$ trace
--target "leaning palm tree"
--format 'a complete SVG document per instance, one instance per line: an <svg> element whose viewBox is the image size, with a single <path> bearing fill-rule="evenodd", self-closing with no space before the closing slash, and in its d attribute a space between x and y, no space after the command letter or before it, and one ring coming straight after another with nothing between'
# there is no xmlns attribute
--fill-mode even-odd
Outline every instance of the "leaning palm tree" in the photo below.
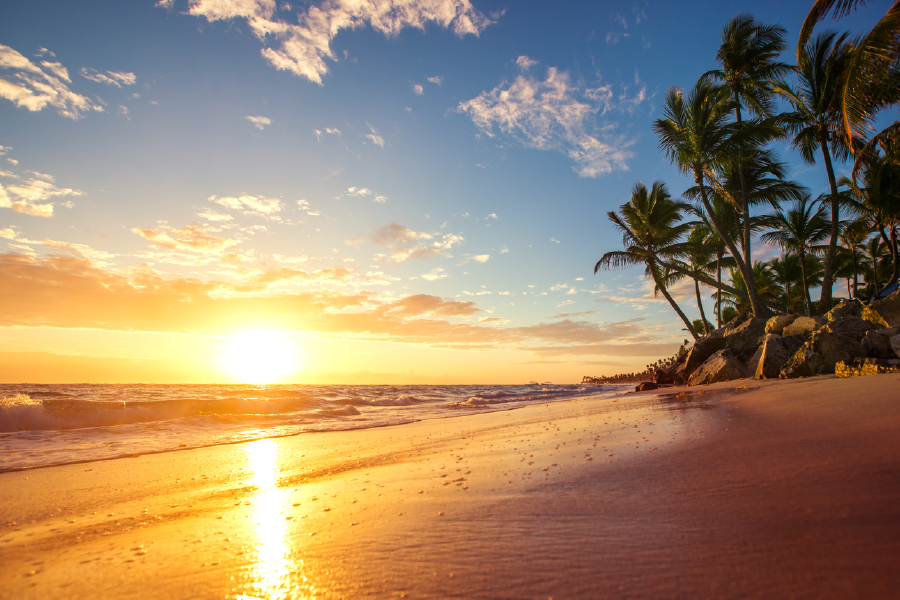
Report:
<svg viewBox="0 0 900 600"><path fill-rule="evenodd" d="M793 111L782 115L780 119L793 135L791 144L808 164L814 164L816 153L821 151L831 190L831 227L829 244L825 257L822 293L820 297L819 312L831 311L832 298L833 266L839 233L840 215L840 196L831 158L846 159L849 155L849 147L840 129L839 86L852 52L852 47L848 40L848 34L839 35L834 32L826 32L818 35L805 45L798 55L798 84L796 89L783 82L775 84L775 91L792 105Z"/></svg>
<svg viewBox="0 0 900 600"><path fill-rule="evenodd" d="M802 279L802 286L807 309L807 315L813 315L812 305L809 292L810 283L806 265L806 256L819 254L824 248L820 244L827 239L830 227L825 208L820 204L816 209L816 203L807 197L795 203L794 207L785 212L779 211L764 218L763 222L770 231L762 235L762 240L777 244L785 250L796 252L801 263Z"/></svg>
<svg viewBox="0 0 900 600"><path fill-rule="evenodd" d="M634 184L630 201L621 206L618 213L611 211L607 213L608 218L622 235L622 243L626 250L606 252L595 265L594 273L602 269L622 268L635 265L645 265L645 273L652 278L657 287L684 323L695 340L699 337L691 323L669 293L664 281L661 260L678 260L684 256L685 250L681 240L693 224L682 221L682 212L690 208L687 203L673 200L663 182L656 181L649 192L641 181Z"/></svg>
<svg viewBox="0 0 900 600"><path fill-rule="evenodd" d="M685 174L693 177L698 187L700 200L712 223L735 260L739 269L750 282L747 291L754 316L760 317L767 316L771 313L760 298L753 282L751 265L746 264L733 238L714 214L707 188L707 176L715 172L717 168L737 154L737 148L744 144L759 143L768 134L755 124L739 128L728 120L734 105L729 89L698 81L686 98L679 88L669 89L664 104L664 118L655 121L653 127L660 139L660 145L672 162Z"/></svg>
<svg viewBox="0 0 900 600"><path fill-rule="evenodd" d="M735 121L739 127L743 125L742 110L743 105L752 114L760 118L770 117L774 105L772 101L772 83L786 76L792 70L789 65L778 60L779 56L787 47L784 38L786 31L782 26L759 23L750 14L742 13L730 20L723 29L722 42L716 57L722 69L710 70L701 79L719 81L730 91L734 106ZM749 209L750 205L750 193L745 174L744 159L753 154L754 148L738 148L738 159L733 167L739 181L740 203L744 230L742 236L743 259L752 264Z"/></svg>

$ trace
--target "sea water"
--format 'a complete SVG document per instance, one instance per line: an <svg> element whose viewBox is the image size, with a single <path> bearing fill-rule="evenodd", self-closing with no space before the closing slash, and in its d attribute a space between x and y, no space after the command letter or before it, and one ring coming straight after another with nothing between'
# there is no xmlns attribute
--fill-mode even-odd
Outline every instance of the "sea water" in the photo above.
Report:
<svg viewBox="0 0 900 600"><path fill-rule="evenodd" d="M0 472L12 470L98 460L321 431L345 430L404 424L418 420L510 409L590 395L618 393L632 386L537 385L280 385L262 386L240 385L144 385L116 384L24 385L0 385Z"/></svg>

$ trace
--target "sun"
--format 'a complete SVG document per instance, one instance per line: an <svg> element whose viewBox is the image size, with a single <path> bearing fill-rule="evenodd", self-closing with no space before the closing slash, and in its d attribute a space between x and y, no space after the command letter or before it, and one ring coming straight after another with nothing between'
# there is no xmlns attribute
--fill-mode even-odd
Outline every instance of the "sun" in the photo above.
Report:
<svg viewBox="0 0 900 600"><path fill-rule="evenodd" d="M281 383L288 376L300 370L300 366L297 349L284 333L275 331L258 330L243 332L231 337L225 350L222 362L223 369L234 379L242 383L264 384Z"/></svg>

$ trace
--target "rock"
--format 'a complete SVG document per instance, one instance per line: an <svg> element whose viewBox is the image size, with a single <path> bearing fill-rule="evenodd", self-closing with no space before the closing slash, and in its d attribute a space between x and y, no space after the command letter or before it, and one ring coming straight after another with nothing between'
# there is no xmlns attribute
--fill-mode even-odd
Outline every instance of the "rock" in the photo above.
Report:
<svg viewBox="0 0 900 600"><path fill-rule="evenodd" d="M784 315L777 315L769 319L766 324L765 333L772 333L782 335L784 328L794 322L798 317L798 315L792 314L788 314Z"/></svg>
<svg viewBox="0 0 900 600"><path fill-rule="evenodd" d="M900 373L900 360L890 360L875 358L856 358L851 360L839 361L835 367L835 372L838 377L849 377L880 374L891 373Z"/></svg>
<svg viewBox="0 0 900 600"><path fill-rule="evenodd" d="M735 351L736 353L751 352L759 345L759 340L765 333L767 323L766 319L758 318L750 318L729 332L726 332L724 336L728 347Z"/></svg>
<svg viewBox="0 0 900 600"><path fill-rule="evenodd" d="M894 353L888 336L883 334L878 331L870 331L866 332L865 337L860 341L867 357L871 358L882 359L894 358Z"/></svg>
<svg viewBox="0 0 900 600"><path fill-rule="evenodd" d="M849 315L836 320L832 321L823 327L823 329L835 334L850 337L856 340L860 340L864 338L867 331L876 329L876 327L870 323L857 316Z"/></svg>
<svg viewBox="0 0 900 600"><path fill-rule="evenodd" d="M791 335L803 335L804 337L808 337L819 328L821 324L817 319L810 317L800 316L789 325L784 328L782 335L786 336Z"/></svg>
<svg viewBox="0 0 900 600"><path fill-rule="evenodd" d="M830 322L839 320L849 316L861 317L863 311L865 307L859 300L853 299L851 300L843 301L825 315L826 319Z"/></svg>
<svg viewBox="0 0 900 600"><path fill-rule="evenodd" d="M748 367L754 378L759 379L778 378L782 368L803 344L802 337L784 337L777 334L766 334L760 346L748 363Z"/></svg>
<svg viewBox="0 0 900 600"><path fill-rule="evenodd" d="M893 352L900 358L900 334L890 337L889 339Z"/></svg>
<svg viewBox="0 0 900 600"><path fill-rule="evenodd" d="M749 374L745 368L730 349L724 349L716 352L707 359L689 378L689 385L697 385L713 383L721 381L727 381L747 377Z"/></svg>
<svg viewBox="0 0 900 600"><path fill-rule="evenodd" d="M726 348L727 342L724 337L709 337L697 341L688 354L684 366L682 373L683 378L686 380L713 354L718 351Z"/></svg>
<svg viewBox="0 0 900 600"><path fill-rule="evenodd" d="M852 338L835 334L823 329L814 332L803 345L788 361L782 369L779 376L784 379L829 374L835 373L835 365L839 361L865 357L865 353L860 343Z"/></svg>
<svg viewBox="0 0 900 600"><path fill-rule="evenodd" d="M880 327L889 328L900 326L900 289L885 298L873 301L865 307L862 314L862 318Z"/></svg>
<svg viewBox="0 0 900 600"><path fill-rule="evenodd" d="M659 388L658 384L654 382L643 382L636 386L635 391L641 391L654 390Z"/></svg>

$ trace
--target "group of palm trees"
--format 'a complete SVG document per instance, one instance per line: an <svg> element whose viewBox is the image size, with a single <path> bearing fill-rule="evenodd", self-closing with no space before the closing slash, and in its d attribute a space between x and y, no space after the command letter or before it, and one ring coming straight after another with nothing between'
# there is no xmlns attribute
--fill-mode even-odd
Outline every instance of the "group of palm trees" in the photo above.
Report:
<svg viewBox="0 0 900 600"><path fill-rule="evenodd" d="M833 308L832 288L838 279L847 279L847 297L866 298L889 292L898 282L898 227L900 223L900 120L877 132L874 125L900 104L900 0L868 34L857 37L828 31L812 36L813 27L831 11L837 19L866 0L816 0L802 28L794 66L779 60L786 47L784 27L760 23L748 14L740 14L725 25L717 58L720 68L704 73L688 92L672 87L664 98L663 117L652 124L662 150L674 165L696 183L677 200L662 182L634 184L631 200L607 216L621 234L624 249L605 253L593 270L641 265L695 339L714 328L702 310L701 283L714 289L716 328L740 313L767 318L773 311L820 314ZM822 160L828 179L828 191L814 199L808 189L792 180L770 144L786 139L808 164ZM685 277L693 280L701 319L690 320L667 289ZM766 262L752 259L754 236L782 248L781 256ZM836 178L834 160L852 164L852 176ZM822 290L816 303L810 296L811 287Z"/></svg>

